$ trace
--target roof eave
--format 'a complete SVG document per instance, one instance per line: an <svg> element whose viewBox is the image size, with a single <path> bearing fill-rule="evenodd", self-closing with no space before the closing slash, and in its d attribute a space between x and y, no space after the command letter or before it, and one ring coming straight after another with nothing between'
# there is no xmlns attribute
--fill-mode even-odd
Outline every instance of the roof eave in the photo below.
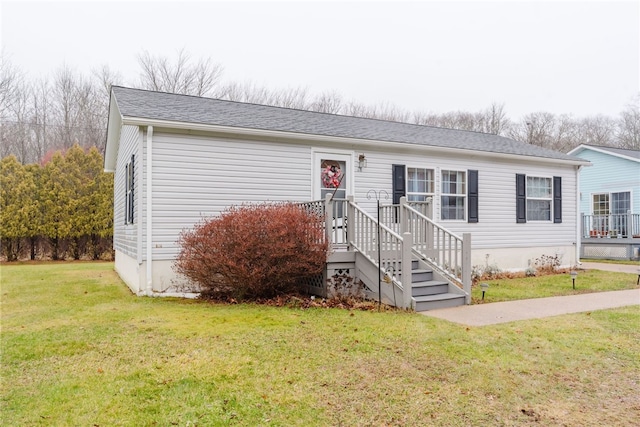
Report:
<svg viewBox="0 0 640 427"><path fill-rule="evenodd" d="M123 124L123 117L117 105L117 101L113 89L110 95L108 122L104 158L104 172L114 172L116 168L117 156L119 147L121 131Z"/></svg>
<svg viewBox="0 0 640 427"><path fill-rule="evenodd" d="M438 146L379 140L333 136L258 129L196 123L124 116L122 120L122 125L150 126L174 129L230 134L240 136L282 138L319 143L334 142L359 145L363 147L370 146L375 148L381 145L392 147L405 148L409 146L420 149L421 148L444 153L463 153L467 155L471 153L480 156L507 159L521 159L535 160L550 163L580 166L590 165L590 161L582 160L556 159L547 157L490 152Z"/></svg>
<svg viewBox="0 0 640 427"><path fill-rule="evenodd" d="M567 154L572 155L576 152L587 149L604 154L610 155L616 157L640 163L640 159L635 158L611 151L597 147L592 146L584 144L581 145L568 152Z"/></svg>

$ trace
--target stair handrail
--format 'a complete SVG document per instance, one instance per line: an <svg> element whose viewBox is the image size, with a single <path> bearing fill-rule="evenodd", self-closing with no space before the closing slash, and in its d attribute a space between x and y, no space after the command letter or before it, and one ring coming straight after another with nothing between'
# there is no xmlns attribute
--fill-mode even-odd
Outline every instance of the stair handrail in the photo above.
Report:
<svg viewBox="0 0 640 427"><path fill-rule="evenodd" d="M411 289L411 244L412 240L410 234L400 235L379 221L354 203L353 198L349 198L347 203L348 209L347 231L348 243L378 269L381 279L387 276L391 277L391 284L403 292L403 307L410 308L412 304ZM381 257L381 266L377 259L377 243L375 239L378 227L380 227L380 240L384 248L381 253L385 255Z"/></svg>
<svg viewBox="0 0 640 427"><path fill-rule="evenodd" d="M408 205L404 196L400 198L400 228L402 232L410 232L413 237L412 252L426 261L440 273L448 278L465 292L467 305L470 303L471 289L471 233L464 233L462 237L441 226L417 210Z"/></svg>

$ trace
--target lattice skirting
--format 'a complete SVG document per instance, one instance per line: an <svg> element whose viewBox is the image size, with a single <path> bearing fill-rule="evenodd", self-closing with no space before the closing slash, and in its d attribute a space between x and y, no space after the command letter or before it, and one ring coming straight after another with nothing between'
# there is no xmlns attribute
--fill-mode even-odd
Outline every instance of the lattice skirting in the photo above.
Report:
<svg viewBox="0 0 640 427"><path fill-rule="evenodd" d="M301 285L303 292L306 292L307 294L320 296L325 298L327 294L326 279L326 268L323 273L308 278L302 281Z"/></svg>
<svg viewBox="0 0 640 427"><path fill-rule="evenodd" d="M606 259L638 259L639 257L640 246L632 244L616 245L609 245L603 244L591 245L587 243L583 243L581 247L581 258Z"/></svg>

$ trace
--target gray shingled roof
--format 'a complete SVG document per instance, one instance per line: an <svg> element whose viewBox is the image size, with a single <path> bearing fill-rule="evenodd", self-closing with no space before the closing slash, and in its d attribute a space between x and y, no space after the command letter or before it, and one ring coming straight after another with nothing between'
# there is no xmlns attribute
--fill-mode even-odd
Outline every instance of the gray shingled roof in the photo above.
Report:
<svg viewBox="0 0 640 427"><path fill-rule="evenodd" d="M199 124L289 132L304 134L394 142L497 153L519 155L571 161L584 161L577 157L490 134L363 118L228 101L199 97L157 92L114 86L112 90L122 117L173 121Z"/></svg>

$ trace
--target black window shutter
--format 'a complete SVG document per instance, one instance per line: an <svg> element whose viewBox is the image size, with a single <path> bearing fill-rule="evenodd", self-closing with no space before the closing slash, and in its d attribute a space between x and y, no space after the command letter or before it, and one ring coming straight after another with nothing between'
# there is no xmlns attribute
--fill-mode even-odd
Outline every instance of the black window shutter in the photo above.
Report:
<svg viewBox="0 0 640 427"><path fill-rule="evenodd" d="M128 218L129 206L128 208L129 200L129 171L130 165L126 163L125 168L125 191L124 212L124 225L128 224Z"/></svg>
<svg viewBox="0 0 640 427"><path fill-rule="evenodd" d="M478 170L468 170L468 223L478 223Z"/></svg>
<svg viewBox="0 0 640 427"><path fill-rule="evenodd" d="M553 205L554 223L562 223L562 188L561 181L562 181L561 177L553 177Z"/></svg>
<svg viewBox="0 0 640 427"><path fill-rule="evenodd" d="M401 197L405 196L406 192L405 173L405 165L392 165L392 192L393 204L399 204Z"/></svg>
<svg viewBox="0 0 640 427"><path fill-rule="evenodd" d="M516 174L516 223L526 223L526 176L523 174Z"/></svg>
<svg viewBox="0 0 640 427"><path fill-rule="evenodd" d="M133 223L134 221L134 204L135 196L134 198L135 184L135 154L132 154L131 159L131 177L130 208L130 222Z"/></svg>

